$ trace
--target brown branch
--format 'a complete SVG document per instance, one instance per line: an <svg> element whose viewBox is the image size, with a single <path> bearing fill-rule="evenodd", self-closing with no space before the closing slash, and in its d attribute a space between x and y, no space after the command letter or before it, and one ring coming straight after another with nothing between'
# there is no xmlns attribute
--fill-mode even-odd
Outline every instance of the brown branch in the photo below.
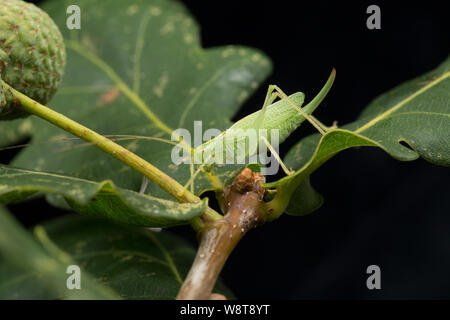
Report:
<svg viewBox="0 0 450 320"><path fill-rule="evenodd" d="M264 190L260 184L265 181L263 176L246 168L240 173L232 184L224 191L224 206L227 212L224 219L214 221L205 225L204 229L200 235L200 245L193 264L178 294L177 299L182 300L203 299L201 300L211 299L212 290L226 260L236 245L248 230L264 223L265 219L265 214L263 198L264 194Z"/></svg>

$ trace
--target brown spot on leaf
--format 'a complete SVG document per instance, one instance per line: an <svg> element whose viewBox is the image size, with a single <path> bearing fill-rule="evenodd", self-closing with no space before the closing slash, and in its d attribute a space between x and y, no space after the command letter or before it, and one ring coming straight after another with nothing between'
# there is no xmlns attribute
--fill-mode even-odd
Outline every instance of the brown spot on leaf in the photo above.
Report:
<svg viewBox="0 0 450 320"><path fill-rule="evenodd" d="M118 97L120 93L120 92L118 88L113 88L113 89L106 93L102 95L97 103L98 108L99 107L102 107L115 101Z"/></svg>

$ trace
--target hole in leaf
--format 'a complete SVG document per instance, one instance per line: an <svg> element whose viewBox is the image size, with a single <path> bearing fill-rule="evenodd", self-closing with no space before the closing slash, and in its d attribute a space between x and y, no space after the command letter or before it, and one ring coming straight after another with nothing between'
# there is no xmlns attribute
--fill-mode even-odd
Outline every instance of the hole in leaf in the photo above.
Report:
<svg viewBox="0 0 450 320"><path fill-rule="evenodd" d="M400 140L397 142L403 146L413 151L415 150L404 140Z"/></svg>

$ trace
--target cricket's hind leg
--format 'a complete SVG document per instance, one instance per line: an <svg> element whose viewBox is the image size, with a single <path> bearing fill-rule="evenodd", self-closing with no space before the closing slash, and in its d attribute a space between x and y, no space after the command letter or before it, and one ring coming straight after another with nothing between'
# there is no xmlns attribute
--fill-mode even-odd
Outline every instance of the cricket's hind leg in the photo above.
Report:
<svg viewBox="0 0 450 320"><path fill-rule="evenodd" d="M256 129L258 130L263 128L263 123L265 116L266 111L268 106L272 104L277 97L281 98L279 93L274 91L280 90L277 86L273 85L269 85L268 89L263 106L259 115L256 121ZM262 135L261 138L278 162L282 168L286 175L290 175L294 173L294 171L288 169L281 159L276 151L267 139Z"/></svg>
<svg viewBox="0 0 450 320"><path fill-rule="evenodd" d="M277 88L275 85L269 85L268 89L263 106L259 115L256 121L256 128L259 133L259 130L263 128L263 123L265 116L266 111L268 106L272 104L277 97L279 97L278 93L273 91ZM293 173L292 171L288 170L284 163L282 161L278 154L274 149L268 140L263 136L260 137L277 160L286 174L289 175Z"/></svg>
<svg viewBox="0 0 450 320"><path fill-rule="evenodd" d="M302 107L297 106L278 86L275 86L275 90L277 91L277 95L280 99L285 100L294 108L301 113L304 118L309 122L323 135L329 130L328 127L323 124L319 121L313 116L308 114L304 111Z"/></svg>
<svg viewBox="0 0 450 320"><path fill-rule="evenodd" d="M304 111L303 108L296 106L290 98L277 86L273 86L275 91L276 91L279 98L285 100L293 107L303 115L322 135L331 130L337 127L337 123L335 121L331 127L329 127L320 122L318 119ZM307 106L313 106L313 110L319 105L326 96L329 91L333 85L336 73L334 67L327 81L324 86L320 91L314 98Z"/></svg>

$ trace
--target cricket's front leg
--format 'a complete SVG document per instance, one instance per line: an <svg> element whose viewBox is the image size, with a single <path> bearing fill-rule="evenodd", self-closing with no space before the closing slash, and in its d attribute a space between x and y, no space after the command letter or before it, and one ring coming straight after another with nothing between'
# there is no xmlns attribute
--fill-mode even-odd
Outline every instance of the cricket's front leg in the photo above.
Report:
<svg viewBox="0 0 450 320"><path fill-rule="evenodd" d="M282 168L286 175L291 175L295 173L295 171L288 169L284 163L279 155L267 139L263 136L261 138L268 148L272 154L276 159Z"/></svg>
<svg viewBox="0 0 450 320"><path fill-rule="evenodd" d="M141 194L145 194L149 181L147 177L143 176L143 178L139 193Z"/></svg>
<svg viewBox="0 0 450 320"><path fill-rule="evenodd" d="M192 189L191 190L193 194L194 192L194 183L195 179L197 176L203 169L208 163L214 155L215 154L210 154L206 159L198 168L194 173L193 171L194 169L193 162L192 160L190 168L191 172L191 176L190 178L183 188L178 194L178 196L182 196L190 185Z"/></svg>

